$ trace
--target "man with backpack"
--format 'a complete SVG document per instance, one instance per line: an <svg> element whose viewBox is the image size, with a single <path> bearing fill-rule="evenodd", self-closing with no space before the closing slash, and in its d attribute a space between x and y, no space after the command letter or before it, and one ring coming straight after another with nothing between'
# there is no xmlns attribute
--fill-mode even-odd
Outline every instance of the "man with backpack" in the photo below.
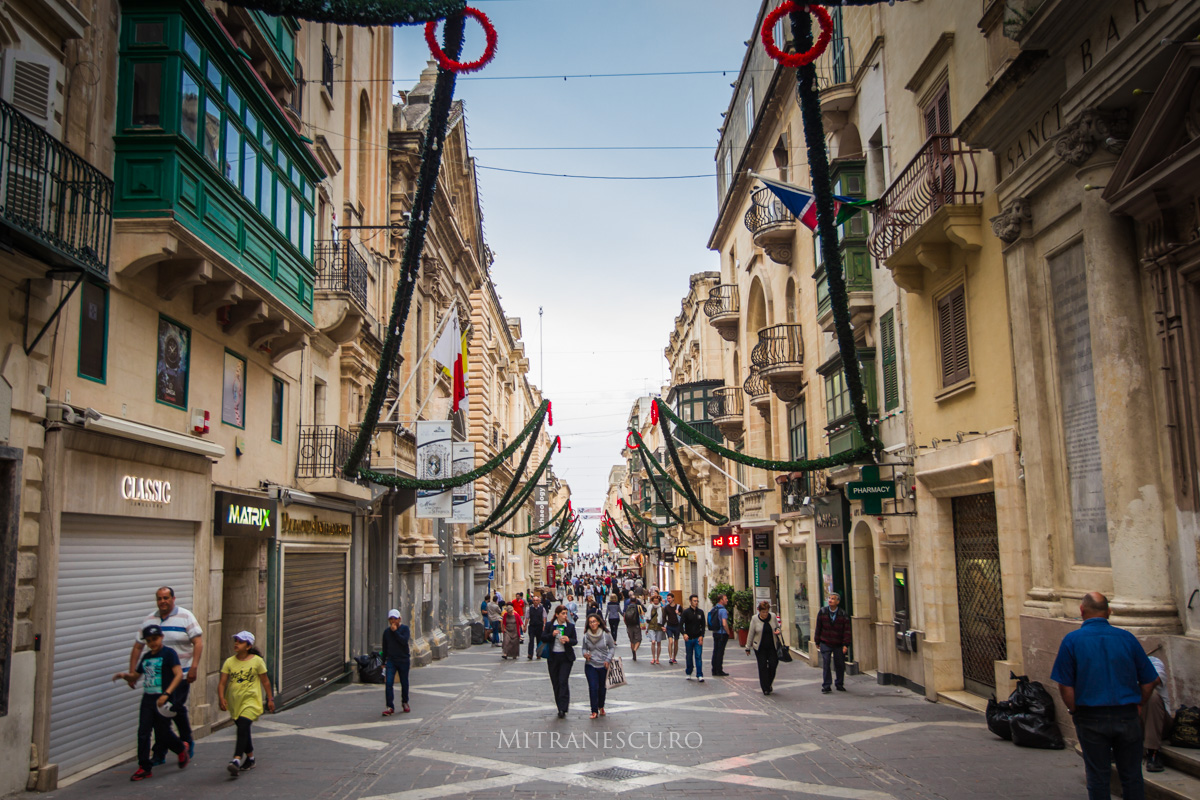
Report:
<svg viewBox="0 0 1200 800"><path fill-rule="evenodd" d="M689 597L689 608L683 610L680 617L686 653L685 666L686 679L692 681L693 660L694 661L697 679L699 683L704 683L702 664L703 643L705 631L705 613L700 609L698 596L694 594Z"/></svg>
<svg viewBox="0 0 1200 800"><path fill-rule="evenodd" d="M718 597L717 604L709 613L707 622L709 629L713 634L713 653L711 661L711 675L718 677L725 677L730 674L723 670L723 661L726 645L732 633L727 608L728 596L723 594Z"/></svg>
<svg viewBox="0 0 1200 800"><path fill-rule="evenodd" d="M669 664L674 666L677 662L677 654L681 629L681 607L675 603L673 598L669 598L663 607L664 631L667 639Z"/></svg>
<svg viewBox="0 0 1200 800"><path fill-rule="evenodd" d="M637 651L642 641L642 615L644 608L639 599L631 595L627 600L624 612L624 621L631 648L633 661L637 661Z"/></svg>
<svg viewBox="0 0 1200 800"><path fill-rule="evenodd" d="M831 591L827 599L828 604L818 612L814 639L818 644L821 656L823 674L822 693L831 693L831 658L836 672L836 690L846 691L844 685L845 662L852 634L851 622L848 614L843 610L839 610L840 594Z"/></svg>

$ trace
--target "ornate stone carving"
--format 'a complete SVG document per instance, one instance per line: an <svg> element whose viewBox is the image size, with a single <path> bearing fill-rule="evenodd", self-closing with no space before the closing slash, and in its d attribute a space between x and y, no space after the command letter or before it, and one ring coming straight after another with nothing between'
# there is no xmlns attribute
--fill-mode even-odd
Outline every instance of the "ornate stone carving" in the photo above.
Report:
<svg viewBox="0 0 1200 800"><path fill-rule="evenodd" d="M997 237L1007 244L1012 244L1020 237L1024 223L1031 221L1031 208L1028 199L1024 197L1018 197L1011 201L1004 211L1000 214L990 218L993 232Z"/></svg>
<svg viewBox="0 0 1200 800"><path fill-rule="evenodd" d="M1063 129L1055 140L1055 151L1058 156L1071 165L1078 167L1083 166L1099 147L1117 155L1121 154L1130 132L1129 110L1123 109L1113 112L1093 108L1084 110L1077 120Z"/></svg>
<svg viewBox="0 0 1200 800"><path fill-rule="evenodd" d="M791 264L792 258L792 247L789 245L769 245L764 247L764 251L771 260L779 264L787 266Z"/></svg>

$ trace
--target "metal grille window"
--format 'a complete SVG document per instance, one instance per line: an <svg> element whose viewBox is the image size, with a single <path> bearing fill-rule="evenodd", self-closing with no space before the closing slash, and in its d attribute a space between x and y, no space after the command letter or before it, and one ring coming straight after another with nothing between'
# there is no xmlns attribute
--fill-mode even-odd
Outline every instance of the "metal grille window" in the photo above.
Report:
<svg viewBox="0 0 1200 800"><path fill-rule="evenodd" d="M947 387L970 378L970 369L965 297L965 287L960 285L937 300L937 340L942 386Z"/></svg>
<svg viewBox="0 0 1200 800"><path fill-rule="evenodd" d="M1007 647L995 501L994 492L953 498L952 503L960 630L964 682L968 690L981 694L987 694L995 689L995 662L1007 659Z"/></svg>
<svg viewBox="0 0 1200 800"><path fill-rule="evenodd" d="M882 376L885 411L891 411L899 406L899 391L896 346L896 328L893 310L888 310L880 319L880 334L881 370Z"/></svg>
<svg viewBox="0 0 1200 800"><path fill-rule="evenodd" d="M327 43L322 42L322 84L332 100L333 94L333 85L334 63L333 56L328 47Z"/></svg>

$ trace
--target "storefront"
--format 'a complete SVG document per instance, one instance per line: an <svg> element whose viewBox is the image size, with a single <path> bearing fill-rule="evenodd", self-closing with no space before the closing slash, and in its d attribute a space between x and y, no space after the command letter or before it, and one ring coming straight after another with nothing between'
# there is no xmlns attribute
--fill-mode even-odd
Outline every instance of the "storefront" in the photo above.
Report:
<svg viewBox="0 0 1200 800"><path fill-rule="evenodd" d="M222 555L222 616L219 629L210 630L209 647L218 647L221 661L232 654L232 634L246 629L254 633L260 649L270 655L276 644L268 634L267 616L268 596L268 554L279 533L278 500L262 496L219 490L214 493L214 516L213 520L214 548L220 548Z"/></svg>
<svg viewBox="0 0 1200 800"><path fill-rule="evenodd" d="M835 592L839 594L842 608L853 614L851 593L847 591L849 586L849 566L847 562L848 507L841 491L813 498L815 506L815 532L816 554L820 587L820 598L815 598L818 610L830 593Z"/></svg>
<svg viewBox="0 0 1200 800"><path fill-rule="evenodd" d="M318 500L319 505L300 502L289 503L280 511L278 539L270 550L268 562L274 589L274 601L268 603L268 616L277 644L269 653L275 677L277 703L287 704L342 678L349 672L349 557L354 519L353 506Z"/></svg>
<svg viewBox="0 0 1200 800"><path fill-rule="evenodd" d="M48 438L46 474L55 473L59 479L47 479L46 499L58 528L57 557L39 558L38 587L46 587L40 629L51 633L39 649L35 743L46 756L38 769L57 770L56 781L130 756L133 749L139 694L113 688L111 674L128 668L131 648L142 620L155 609L155 590L164 585L173 588L177 605L192 611L206 631L209 625L210 491L212 462L205 454L175 450L74 428L64 428ZM201 730L211 722L204 683L197 683L191 693L192 727ZM221 448L198 442L215 457Z"/></svg>

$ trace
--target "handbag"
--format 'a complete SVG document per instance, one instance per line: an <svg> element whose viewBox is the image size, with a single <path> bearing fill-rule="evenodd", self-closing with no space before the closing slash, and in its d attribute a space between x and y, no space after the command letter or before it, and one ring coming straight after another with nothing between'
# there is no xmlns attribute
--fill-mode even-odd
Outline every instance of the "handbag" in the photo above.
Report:
<svg viewBox="0 0 1200 800"><path fill-rule="evenodd" d="M606 677L606 689L612 689L627 685L626 676L621 658L615 657L607 664Z"/></svg>
<svg viewBox="0 0 1200 800"><path fill-rule="evenodd" d="M784 643L780 641L777 646L777 657L780 662L790 663L794 660L790 652L790 648Z"/></svg>

